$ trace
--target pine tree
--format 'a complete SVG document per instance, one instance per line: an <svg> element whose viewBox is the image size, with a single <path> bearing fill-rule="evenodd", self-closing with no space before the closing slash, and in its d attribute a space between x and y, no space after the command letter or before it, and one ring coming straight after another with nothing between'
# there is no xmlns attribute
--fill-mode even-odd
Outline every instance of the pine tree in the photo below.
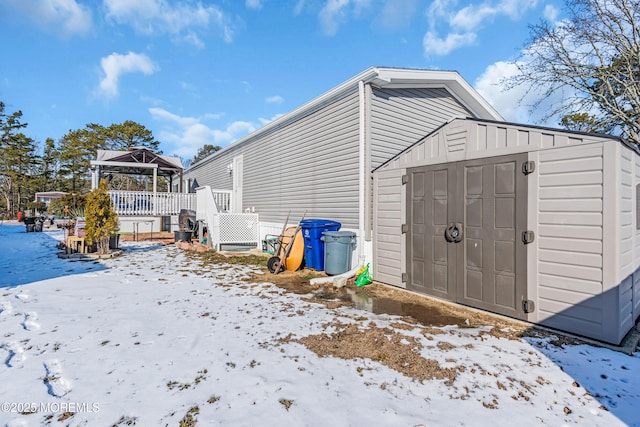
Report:
<svg viewBox="0 0 640 427"><path fill-rule="evenodd" d="M111 202L111 199L108 193L108 186L106 180L102 179L98 188L93 190L88 194L85 207L85 215L86 219L85 232L86 243L90 245L96 242L99 254L109 254L109 239L118 229L117 216Z"/></svg>

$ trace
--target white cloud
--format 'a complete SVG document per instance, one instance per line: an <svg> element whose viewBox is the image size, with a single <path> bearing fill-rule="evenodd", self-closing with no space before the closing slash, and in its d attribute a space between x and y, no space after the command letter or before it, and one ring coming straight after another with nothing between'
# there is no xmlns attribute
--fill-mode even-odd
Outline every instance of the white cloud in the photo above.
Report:
<svg viewBox="0 0 640 427"><path fill-rule="evenodd" d="M189 158L195 155L200 148L206 144L224 146L254 131L256 127L253 123L244 121L235 121L220 129L213 128L204 123L205 120L216 120L221 118L221 114L206 114L200 118L180 116L161 108L150 108L149 111L154 119L163 123L164 129L157 133L158 139L172 146L171 153L185 158Z"/></svg>
<svg viewBox="0 0 640 427"><path fill-rule="evenodd" d="M546 98L535 111L530 111L531 107L541 96L543 92L542 88L532 91L527 91L527 87L519 86L509 90L503 88L502 81L520 73L515 63L497 62L488 66L483 73L475 82L474 87L507 121L528 124L541 124L557 127L558 118L552 118L542 123L544 115L548 112L552 105L560 100L561 94L557 94L557 100L552 97Z"/></svg>
<svg viewBox="0 0 640 427"><path fill-rule="evenodd" d="M125 55L114 53L101 59L101 67L105 77L100 82L99 89L102 94L109 98L117 96L119 92L118 84L120 78L123 74L139 72L148 75L152 74L160 69L147 55L130 52Z"/></svg>
<svg viewBox="0 0 640 427"><path fill-rule="evenodd" d="M325 35L332 36L336 34L340 25L346 21L347 17L352 14L356 16L360 14L362 10L369 6L371 0L327 0L319 13L319 18L321 26ZM297 10L300 5L299 2L295 9Z"/></svg>
<svg viewBox="0 0 640 427"><path fill-rule="evenodd" d="M344 10L349 4L349 0L328 0L327 2L320 12L319 17L323 31L327 35L334 35L337 33L339 22L343 20L346 12Z"/></svg>
<svg viewBox="0 0 640 427"><path fill-rule="evenodd" d="M196 91L196 86L191 83L186 82L182 81L179 81L177 82L181 89L186 90L184 91L192 92Z"/></svg>
<svg viewBox="0 0 640 427"><path fill-rule="evenodd" d="M193 45L194 46L199 49L204 49L205 47L205 43L200 39L196 33L192 32L189 32L185 35L184 35L182 39L189 44Z"/></svg>
<svg viewBox="0 0 640 427"><path fill-rule="evenodd" d="M417 0L386 0L380 13L377 20L381 25L382 27L392 29L408 26L416 11Z"/></svg>
<svg viewBox="0 0 640 427"><path fill-rule="evenodd" d="M549 4L545 6L544 11L544 15L545 19L546 19L553 22L556 21L559 15L559 10L554 6L550 4Z"/></svg>
<svg viewBox="0 0 640 427"><path fill-rule="evenodd" d="M212 24L221 30L223 39L227 42L233 41L235 26L230 17L219 8L213 5L204 6L200 3L181 3L175 4L165 0L104 0L107 16L118 23L131 25L136 31L146 34L167 33L175 35L187 32L183 40L191 42L197 47L203 47L203 42L195 34L196 29L206 30Z"/></svg>
<svg viewBox="0 0 640 427"><path fill-rule="evenodd" d="M425 54L445 55L458 48L472 44L477 38L478 31L498 17L505 16L512 20L519 20L525 12L532 8L536 7L538 0L501 0L494 3L487 1L480 4L471 4L456 10L457 1L453 0L436 0L430 4L427 14L429 28L424 38L424 48ZM446 32L445 36L439 35ZM444 31L438 30L444 27Z"/></svg>
<svg viewBox="0 0 640 427"><path fill-rule="evenodd" d="M259 10L263 8L262 0L246 0L245 3L245 5L248 9Z"/></svg>
<svg viewBox="0 0 640 427"><path fill-rule="evenodd" d="M298 0L294 8L294 16L298 16L304 9L305 8L306 0Z"/></svg>
<svg viewBox="0 0 640 427"><path fill-rule="evenodd" d="M258 119L262 126L264 126L279 118L283 116L285 114L275 114L271 119L261 118Z"/></svg>
<svg viewBox="0 0 640 427"><path fill-rule="evenodd" d="M272 96L265 98L265 102L269 104L280 104L284 102L284 98L278 95L273 95L275 96Z"/></svg>
<svg viewBox="0 0 640 427"><path fill-rule="evenodd" d="M455 49L473 44L476 39L476 33L464 33L460 34L456 33L448 33L445 39L441 38L436 34L432 32L427 32L424 37L423 42L423 47L425 54L446 55Z"/></svg>
<svg viewBox="0 0 640 427"><path fill-rule="evenodd" d="M43 29L56 33L62 36L70 36L74 34L85 34L92 30L92 12L88 7L80 4L75 0L5 0L9 5L26 16Z"/></svg>

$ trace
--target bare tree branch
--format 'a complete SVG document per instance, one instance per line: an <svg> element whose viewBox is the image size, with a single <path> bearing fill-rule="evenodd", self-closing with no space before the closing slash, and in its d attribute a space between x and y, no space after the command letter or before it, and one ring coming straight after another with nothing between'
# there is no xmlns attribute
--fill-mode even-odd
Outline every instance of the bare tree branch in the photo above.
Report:
<svg viewBox="0 0 640 427"><path fill-rule="evenodd" d="M559 115L579 117L582 113L593 119L581 124L593 126L592 131L606 130L620 135L640 145L640 0L565 0L567 19L555 24L544 21L530 27L530 39L516 64L519 73L502 81L502 85L508 90L522 85L527 88L525 95L540 94L529 107L533 111L554 95L561 100L546 111L543 117L547 119ZM570 120L565 123L576 123Z"/></svg>

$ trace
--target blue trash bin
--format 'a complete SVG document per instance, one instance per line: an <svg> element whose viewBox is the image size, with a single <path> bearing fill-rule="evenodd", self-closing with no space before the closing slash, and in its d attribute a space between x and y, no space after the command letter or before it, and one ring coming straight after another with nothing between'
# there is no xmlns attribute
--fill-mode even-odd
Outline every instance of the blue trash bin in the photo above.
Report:
<svg viewBox="0 0 640 427"><path fill-rule="evenodd" d="M324 271L324 242L321 240L323 231L337 231L341 228L341 223L335 221L323 219L306 219L301 221L300 225L301 227L305 245L304 252L305 266L320 271Z"/></svg>

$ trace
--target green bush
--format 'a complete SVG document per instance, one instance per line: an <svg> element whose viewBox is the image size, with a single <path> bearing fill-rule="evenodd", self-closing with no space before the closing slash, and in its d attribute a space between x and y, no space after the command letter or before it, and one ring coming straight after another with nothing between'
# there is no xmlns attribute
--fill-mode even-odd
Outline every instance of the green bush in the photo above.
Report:
<svg viewBox="0 0 640 427"><path fill-rule="evenodd" d="M108 186L106 180L102 179L98 188L93 190L88 194L84 208L85 224L85 236L87 245L97 244L98 253L103 254L109 253L109 238L118 231L118 225L117 216L111 202L111 199L108 193Z"/></svg>

